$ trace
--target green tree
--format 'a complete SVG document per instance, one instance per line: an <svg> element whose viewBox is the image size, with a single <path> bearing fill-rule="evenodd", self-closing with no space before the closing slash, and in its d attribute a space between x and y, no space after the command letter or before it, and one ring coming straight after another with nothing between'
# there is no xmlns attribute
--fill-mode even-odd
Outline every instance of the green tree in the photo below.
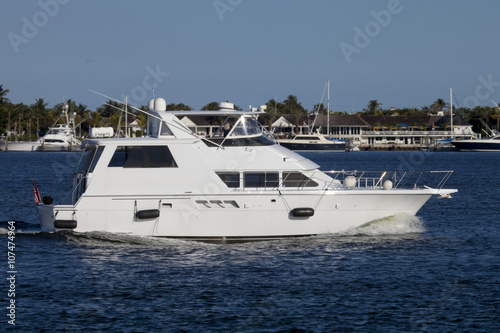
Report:
<svg viewBox="0 0 500 333"><path fill-rule="evenodd" d="M122 112L119 110L124 110L124 105L118 102L111 100L109 100L103 104L97 109L97 113L99 113L102 117L104 119L110 118L113 115Z"/></svg>
<svg viewBox="0 0 500 333"><path fill-rule="evenodd" d="M427 108L428 112L435 115L436 114L441 111L443 111L446 106L448 106L448 102L447 104L443 99L439 98ZM424 109L421 110L424 111Z"/></svg>
<svg viewBox="0 0 500 333"><path fill-rule="evenodd" d="M3 85L4 84L0 85L0 104L11 103L10 99L9 99L5 96L11 91L8 89L3 89Z"/></svg>
<svg viewBox="0 0 500 333"><path fill-rule="evenodd" d="M176 103L171 103L167 105L166 108L167 111L184 111L182 110L188 111L192 110L192 108L182 103L174 104Z"/></svg>
<svg viewBox="0 0 500 333"><path fill-rule="evenodd" d="M377 115L381 114L382 111L381 107L382 103L380 103L376 100L370 100L367 106L367 108L363 109L365 115Z"/></svg>
<svg viewBox="0 0 500 333"><path fill-rule="evenodd" d="M49 104L45 102L43 98L40 98L36 99L35 103L31 105L31 109L34 110L37 115L40 115L46 112L46 108L48 105Z"/></svg>
<svg viewBox="0 0 500 333"><path fill-rule="evenodd" d="M214 101L209 103L202 108L200 109L203 110L211 111L215 111L219 110L219 103Z"/></svg>
<svg viewBox="0 0 500 333"><path fill-rule="evenodd" d="M0 133L4 133L8 130L10 130L10 111L11 113L10 107L6 104L10 104L10 100L5 96L9 93L9 89L3 89L3 85L0 85Z"/></svg>
<svg viewBox="0 0 500 333"><path fill-rule="evenodd" d="M283 109L284 112L292 115L295 121L296 129L296 133L300 133L299 132L300 121L302 118L306 113L306 111L298 101L297 97L293 95L289 95L287 99L283 101L284 106Z"/></svg>
<svg viewBox="0 0 500 333"><path fill-rule="evenodd" d="M141 129L141 136L145 135L144 134L144 130L147 126L147 118L145 114L141 114L137 116L138 122L138 123Z"/></svg>
<svg viewBox="0 0 500 333"><path fill-rule="evenodd" d="M326 115L327 114L327 110L322 102L318 104L314 105L313 110L314 114L315 113Z"/></svg>
<svg viewBox="0 0 500 333"><path fill-rule="evenodd" d="M266 104L266 108L265 113L263 116L265 120L267 127L268 125L269 130L271 130L271 126L272 124L279 116L283 107L283 104L278 102L274 99L270 99Z"/></svg>

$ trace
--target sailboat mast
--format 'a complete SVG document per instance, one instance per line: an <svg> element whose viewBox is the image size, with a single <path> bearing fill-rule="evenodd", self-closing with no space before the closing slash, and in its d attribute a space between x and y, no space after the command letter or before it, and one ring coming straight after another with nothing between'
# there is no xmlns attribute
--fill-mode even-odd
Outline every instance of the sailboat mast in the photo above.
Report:
<svg viewBox="0 0 500 333"><path fill-rule="evenodd" d="M330 135L330 129L329 116L330 112L329 112L330 94L330 79L328 79L327 82L328 89L327 98L327 137L331 136Z"/></svg>
<svg viewBox="0 0 500 333"><path fill-rule="evenodd" d="M452 88L450 88L450 118L451 134L451 138L453 142L453 105L452 92Z"/></svg>
<svg viewBox="0 0 500 333"><path fill-rule="evenodd" d="M128 100L127 102L128 96L126 96L125 99L125 135L126 139L128 137L127 122L127 110L128 112L127 108Z"/></svg>

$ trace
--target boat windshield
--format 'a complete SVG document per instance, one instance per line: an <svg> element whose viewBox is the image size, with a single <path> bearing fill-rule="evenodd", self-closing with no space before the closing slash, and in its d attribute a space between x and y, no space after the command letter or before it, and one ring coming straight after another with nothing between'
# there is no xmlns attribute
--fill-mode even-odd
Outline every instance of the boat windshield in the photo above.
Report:
<svg viewBox="0 0 500 333"><path fill-rule="evenodd" d="M223 146L263 146L276 144L273 140L265 136L261 130L260 125L256 118L254 116L244 115L239 117L231 116L226 119L215 133L210 139L211 143L207 141L205 143L210 146L216 146L212 143L220 144Z"/></svg>
<svg viewBox="0 0 500 333"><path fill-rule="evenodd" d="M253 136L257 135L262 134L258 121L254 117L250 116L242 116L238 118L233 116L227 118L218 129L213 136L213 138L224 137L230 137Z"/></svg>

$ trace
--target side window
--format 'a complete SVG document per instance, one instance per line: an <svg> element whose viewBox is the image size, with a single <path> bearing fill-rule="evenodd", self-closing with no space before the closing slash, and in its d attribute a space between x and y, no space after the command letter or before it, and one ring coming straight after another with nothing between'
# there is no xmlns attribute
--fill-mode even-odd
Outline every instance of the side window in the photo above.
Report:
<svg viewBox="0 0 500 333"><path fill-rule="evenodd" d="M91 164L96 151L96 147L94 146L89 149L84 151L82 159L78 167L77 168L77 172L87 172Z"/></svg>
<svg viewBox="0 0 500 333"><path fill-rule="evenodd" d="M279 182L279 176L278 172L244 172L244 187L270 188L278 187Z"/></svg>
<svg viewBox="0 0 500 333"><path fill-rule="evenodd" d="M121 146L123 147L117 147L109 164L108 163L108 167L122 167L124 166L128 156L129 152L128 147L125 147Z"/></svg>
<svg viewBox="0 0 500 333"><path fill-rule="evenodd" d="M84 153L83 159L77 169L77 172L88 172L92 173L94 170L105 147L103 146L99 146L98 148L94 146L88 150L87 149Z"/></svg>
<svg viewBox="0 0 500 333"><path fill-rule="evenodd" d="M166 123L167 122L162 122L161 125L160 136L169 136L173 135L173 134L169 127Z"/></svg>
<svg viewBox="0 0 500 333"><path fill-rule="evenodd" d="M240 184L240 177L239 172L217 172L216 174L220 177L223 182L230 188L239 188Z"/></svg>
<svg viewBox="0 0 500 333"><path fill-rule="evenodd" d="M283 172L283 187L315 187L319 184L309 178L303 174L299 172Z"/></svg>
<svg viewBox="0 0 500 333"><path fill-rule="evenodd" d="M168 147L166 146L121 146L117 147L109 164L108 167L139 168L176 168L177 165Z"/></svg>
<svg viewBox="0 0 500 333"><path fill-rule="evenodd" d="M103 146L99 146L96 153L94 157L91 165L89 171L91 173L93 172L96 166L105 147Z"/></svg>

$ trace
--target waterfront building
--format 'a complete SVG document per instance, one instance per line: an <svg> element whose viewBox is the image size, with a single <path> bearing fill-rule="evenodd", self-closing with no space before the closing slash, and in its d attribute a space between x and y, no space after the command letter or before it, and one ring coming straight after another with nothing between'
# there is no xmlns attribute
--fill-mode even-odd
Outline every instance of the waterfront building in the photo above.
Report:
<svg viewBox="0 0 500 333"><path fill-rule="evenodd" d="M280 116L270 124L261 118L261 123L272 132L275 137L280 138L290 137L294 134L300 134L317 133L328 134L331 138L349 141L350 144L365 148L381 149L393 147L415 148L432 146L443 140L450 139L452 135L451 125L453 122L453 136L462 138L473 138L477 136L472 130L472 126L461 117L455 115L452 123L449 116L428 115L418 116L362 116L358 114L332 115L303 116L298 122L292 115L286 114ZM220 125L219 117L185 116L180 120L194 132L201 135L212 135Z"/></svg>

